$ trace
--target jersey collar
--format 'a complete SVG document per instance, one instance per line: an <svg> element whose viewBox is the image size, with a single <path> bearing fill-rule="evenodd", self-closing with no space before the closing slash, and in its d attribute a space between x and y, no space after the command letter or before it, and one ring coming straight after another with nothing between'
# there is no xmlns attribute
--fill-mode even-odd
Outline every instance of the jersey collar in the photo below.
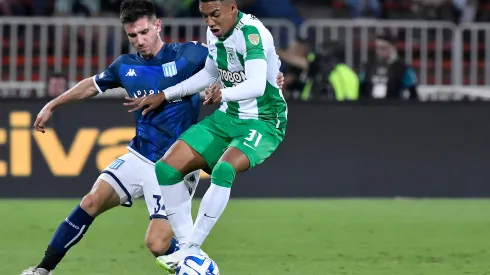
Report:
<svg viewBox="0 0 490 275"><path fill-rule="evenodd" d="M158 62L163 58L165 50L167 46L167 43L164 43L162 47L156 55L149 59L146 59L141 56L139 52L136 53L136 56L142 61L147 63Z"/></svg>
<svg viewBox="0 0 490 275"><path fill-rule="evenodd" d="M243 17L244 14L240 11L238 11L238 17L236 21L232 27L224 36L219 38L221 40L225 40L229 37L230 37L233 32L235 28Z"/></svg>

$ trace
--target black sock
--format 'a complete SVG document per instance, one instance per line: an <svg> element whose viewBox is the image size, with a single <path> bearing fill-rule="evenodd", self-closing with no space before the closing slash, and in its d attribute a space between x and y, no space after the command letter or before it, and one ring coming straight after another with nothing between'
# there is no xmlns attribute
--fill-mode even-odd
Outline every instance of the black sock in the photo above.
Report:
<svg viewBox="0 0 490 275"><path fill-rule="evenodd" d="M94 219L78 205L73 211L60 225L54 235L45 253L45 256L37 268L43 268L49 271L54 270L69 249L78 243L82 238Z"/></svg>

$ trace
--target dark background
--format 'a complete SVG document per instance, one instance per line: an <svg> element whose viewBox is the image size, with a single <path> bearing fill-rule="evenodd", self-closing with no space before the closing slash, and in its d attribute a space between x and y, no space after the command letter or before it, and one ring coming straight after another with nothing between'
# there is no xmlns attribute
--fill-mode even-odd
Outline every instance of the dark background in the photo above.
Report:
<svg viewBox="0 0 490 275"><path fill-rule="evenodd" d="M490 130L488 122L490 118L490 105L482 103L405 103L337 104L289 103L289 124L285 140L271 158L251 171L238 175L231 195L235 197L386 197L401 196L424 197L490 197ZM88 191L99 174L94 163L94 152L89 158L81 175L77 177L54 177L35 144L33 150L33 175L26 178L0 177L0 197L38 198L53 197L80 197ZM114 127L131 127L133 122L132 115L127 113L120 100L100 99L63 107L56 111L50 124L56 131L66 149L80 127L95 127L102 130ZM9 128L9 113L13 111L30 111L33 120L46 101L41 100L1 100L0 105L0 128ZM0 145L0 160L8 160L8 145ZM198 197L205 191L208 181L204 180L198 192ZM210 113L213 109L203 108L203 116Z"/></svg>

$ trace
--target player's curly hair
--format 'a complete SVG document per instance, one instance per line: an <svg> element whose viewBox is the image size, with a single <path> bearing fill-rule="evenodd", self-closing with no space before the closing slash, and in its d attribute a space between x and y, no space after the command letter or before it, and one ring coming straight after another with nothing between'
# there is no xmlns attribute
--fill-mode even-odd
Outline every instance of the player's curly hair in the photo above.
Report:
<svg viewBox="0 0 490 275"><path fill-rule="evenodd" d="M147 17L151 19L155 19L156 17L155 6L151 0L124 0L120 7L120 19L123 24L129 23L133 23L142 18Z"/></svg>

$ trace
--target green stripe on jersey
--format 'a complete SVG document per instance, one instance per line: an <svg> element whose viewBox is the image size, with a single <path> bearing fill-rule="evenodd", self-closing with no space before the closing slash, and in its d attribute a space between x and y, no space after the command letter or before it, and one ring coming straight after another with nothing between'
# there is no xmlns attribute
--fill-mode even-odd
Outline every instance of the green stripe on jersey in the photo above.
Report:
<svg viewBox="0 0 490 275"><path fill-rule="evenodd" d="M242 67L245 68L244 59L242 54L238 53L238 51L236 51L236 54Z"/></svg>
<svg viewBox="0 0 490 275"><path fill-rule="evenodd" d="M285 101L281 94L280 89L272 85L267 81L265 91L263 96L257 98L257 103L259 119L265 121L274 122L276 128L281 128L286 125L287 117L286 119L287 106Z"/></svg>
<svg viewBox="0 0 490 275"><path fill-rule="evenodd" d="M226 49L223 43L223 41L218 41L216 42L217 54L217 59L218 69L224 71L228 71L228 58ZM231 115L238 117L239 102L227 102L227 106L226 112ZM221 79L225 87L233 87L233 84L231 82L223 80L222 76Z"/></svg>
<svg viewBox="0 0 490 275"><path fill-rule="evenodd" d="M262 59L267 60L262 42L262 37L261 37L258 29L255 26L247 25L241 28L242 33L243 33L246 44L246 56L245 61L249 60L258 59Z"/></svg>

